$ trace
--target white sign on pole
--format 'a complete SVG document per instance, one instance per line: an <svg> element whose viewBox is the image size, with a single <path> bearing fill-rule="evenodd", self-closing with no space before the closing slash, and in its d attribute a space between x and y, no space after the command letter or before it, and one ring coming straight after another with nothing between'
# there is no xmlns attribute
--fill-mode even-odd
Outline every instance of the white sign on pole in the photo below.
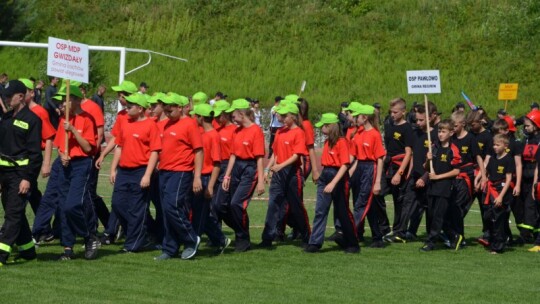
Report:
<svg viewBox="0 0 540 304"><path fill-rule="evenodd" d="M72 80L79 81L85 83L89 83L89 56L88 45L51 37L49 37L48 44L48 54L47 75Z"/></svg>
<svg viewBox="0 0 540 304"><path fill-rule="evenodd" d="M407 71L407 80L408 94L441 94L441 88L439 70L418 70L416 71Z"/></svg>

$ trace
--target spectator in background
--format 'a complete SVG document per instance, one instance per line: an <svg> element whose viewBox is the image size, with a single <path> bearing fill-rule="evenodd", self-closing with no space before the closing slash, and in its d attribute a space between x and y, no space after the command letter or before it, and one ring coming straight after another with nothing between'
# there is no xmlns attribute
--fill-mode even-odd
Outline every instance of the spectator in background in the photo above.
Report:
<svg viewBox="0 0 540 304"><path fill-rule="evenodd" d="M41 105L42 103L42 91L44 84L45 83L41 80L37 80L36 82L35 78L32 77L29 79L33 82L34 86L34 102L37 104Z"/></svg>
<svg viewBox="0 0 540 304"><path fill-rule="evenodd" d="M519 126L524 124L524 120L525 116L521 116L515 120L515 126ZM537 102L533 102L532 104L531 102L530 109L531 111L540 109L539 108L539 104Z"/></svg>
<svg viewBox="0 0 540 304"><path fill-rule="evenodd" d="M104 85L100 85L97 90L95 94L93 95L91 99L98 104L101 108L103 113L105 113L104 108L105 103L104 96L106 92L106 88Z"/></svg>
<svg viewBox="0 0 540 304"><path fill-rule="evenodd" d="M406 121L410 123L413 127L414 129L416 126L416 113L418 109L418 102L414 101L412 106L406 117Z"/></svg>
<svg viewBox="0 0 540 304"><path fill-rule="evenodd" d="M209 103L212 107L213 106L215 102L221 100L225 100L228 96L219 91L215 94L215 97L209 101Z"/></svg>
<svg viewBox="0 0 540 304"><path fill-rule="evenodd" d="M2 73L0 76L0 85L2 90L5 89L6 84L7 84L9 79L7 74L6 73Z"/></svg>
<svg viewBox="0 0 540 304"><path fill-rule="evenodd" d="M257 99L252 99L251 102L251 110L253 111L255 120L254 122L259 126L261 126L261 115L262 115L259 104L259 100Z"/></svg>
<svg viewBox="0 0 540 304"><path fill-rule="evenodd" d="M465 106L462 102L458 102L452 110L452 113L459 111L460 112L464 112L465 110Z"/></svg>
<svg viewBox="0 0 540 304"><path fill-rule="evenodd" d="M147 82L141 82L139 86L139 90L138 92L142 94L146 94L148 89L149 89L149 86L145 83Z"/></svg>
<svg viewBox="0 0 540 304"><path fill-rule="evenodd" d="M8 81L8 76L6 73L2 73L0 76L0 107L2 112L0 113L7 113L8 110L5 102L4 102L6 99L4 95L5 87Z"/></svg>
<svg viewBox="0 0 540 304"><path fill-rule="evenodd" d="M269 152L268 157L270 158L271 157L273 152L272 147L272 146L277 130L283 126L281 122L278 119L276 109L279 104L281 100L285 99L284 98L280 96L276 96L278 97L275 97L275 103L271 110L270 130L271 132L269 144Z"/></svg>
<svg viewBox="0 0 540 304"><path fill-rule="evenodd" d="M50 84L45 91L45 102L44 106L49 114L49 118L51 123L55 129L58 129L59 120L61 112L60 111L59 106L53 98L56 94L58 90L57 86L59 81L59 77L49 76Z"/></svg>
<svg viewBox="0 0 540 304"><path fill-rule="evenodd" d="M350 104L347 102L342 102L341 105L341 110L339 114L338 113L339 124L341 127L342 135L344 135L346 134L350 124L345 110L348 106Z"/></svg>
<svg viewBox="0 0 540 304"><path fill-rule="evenodd" d="M504 118L507 114L506 110L505 110L501 108L501 109L498 110L497 115L497 119L504 119Z"/></svg>
<svg viewBox="0 0 540 304"><path fill-rule="evenodd" d="M380 111L381 110L381 106L380 103L377 102L373 104L375 117L376 117L376 121L378 125L379 129L381 127L383 123Z"/></svg>

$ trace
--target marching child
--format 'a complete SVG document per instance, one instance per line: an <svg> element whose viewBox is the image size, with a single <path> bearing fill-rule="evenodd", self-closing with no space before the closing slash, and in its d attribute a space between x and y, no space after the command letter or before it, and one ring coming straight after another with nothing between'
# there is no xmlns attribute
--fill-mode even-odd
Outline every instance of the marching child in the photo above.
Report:
<svg viewBox="0 0 540 304"><path fill-rule="evenodd" d="M498 134L493 137L493 146L494 154L490 159L487 165L488 184L484 203L487 207L484 216L488 225L489 235L489 248L492 254L502 253L505 247L508 235L505 227L508 222L512 197L511 189L512 185L512 176L515 170L514 160L507 151L509 144L509 139L507 135L502 134Z"/></svg>
<svg viewBox="0 0 540 304"><path fill-rule="evenodd" d="M357 196L354 200L354 213L355 225L358 235L362 234L365 217L367 216L372 233L372 247L380 248L384 246L382 240L383 235L379 225L379 215L377 210L372 210L371 207L373 196L380 194L381 188L381 180L383 165L383 159L386 153L382 143L382 137L375 123L374 107L369 105L361 105L356 112L350 114L356 117L355 125L364 130L353 137L356 161L352 169L357 176L355 184L351 184L351 188L357 188Z"/></svg>
<svg viewBox="0 0 540 304"><path fill-rule="evenodd" d="M161 192L161 201L164 215L165 229L165 234L162 247L162 254L154 260L167 260L177 255L181 244L184 244L184 249L181 255L181 259L192 259L196 254L200 243L200 239L189 220L189 214L192 207L192 196L198 194L202 191L201 173L203 160L202 139L198 126L194 120L184 114L185 108L189 103L188 98L171 92L162 100L166 104L165 112L169 119L162 135L162 149L159 166L159 177Z"/></svg>
<svg viewBox="0 0 540 304"><path fill-rule="evenodd" d="M64 252L60 255L59 260L69 260L75 257L73 249L77 235L84 237L85 243L85 259L96 259L100 242L96 236L95 216L88 190L92 168L93 156L96 151L96 127L92 116L81 109L83 95L77 86L70 85L70 95L65 97L66 91L59 91L58 95L65 95L64 109L69 102L69 121L61 117L54 144L58 149L59 157L62 163L63 167L60 171L59 196L59 204L61 216L61 244L64 248ZM68 151L65 150L66 130L68 138Z"/></svg>
<svg viewBox="0 0 540 304"><path fill-rule="evenodd" d="M314 253L319 251L323 244L327 219L331 203L334 202L334 215L340 222L343 237L337 237L335 240L346 253L358 253L360 250L356 233L353 216L349 208L349 195L348 166L350 162L349 147L347 141L341 135L338 116L333 113L325 113L316 125L327 137L323 149L321 160L321 164L323 168L317 184L317 200L312 234L308 245L304 251L310 253Z"/></svg>
<svg viewBox="0 0 540 304"><path fill-rule="evenodd" d="M432 147L432 153L428 152L426 157L427 161L424 166L428 171L430 166L429 162L432 161L433 171L429 173L428 204L428 224L430 222L429 233L424 245L420 250L425 252L434 250L436 241L443 226L448 206L452 193L451 189L456 176L459 174L460 154L456 146L450 142L452 136L454 132L454 123L447 119L440 122L438 126L438 137L439 141Z"/></svg>
<svg viewBox="0 0 540 304"><path fill-rule="evenodd" d="M219 135L212 125L214 112L209 104L203 103L194 106L194 110L191 113L197 121L199 126L202 127L202 136L204 160L201 174L201 178L203 191L194 196L192 208L192 223L199 237L204 233L208 234L209 239L212 244L219 244L217 253L222 253L230 245L231 240L224 236L219 225L216 217L211 214L211 202L214 195L215 185L217 181L220 171L221 152L220 151L220 140Z"/></svg>
<svg viewBox="0 0 540 304"><path fill-rule="evenodd" d="M254 123L254 117L248 101L244 99L238 99L233 101L231 107L225 111L233 114L233 120L238 126L233 135L233 141L231 154L222 185L223 190L228 191L230 195L230 203L224 220L227 225L234 229L236 238L235 245L235 251L242 252L249 250L251 246L249 230L249 217L247 212L247 208L256 186L258 195L263 194L265 190L263 172L263 158L265 154L264 137L261 128Z"/></svg>
<svg viewBox="0 0 540 304"><path fill-rule="evenodd" d="M128 118L115 140L117 145L111 167L110 180L114 187L112 198L112 207L122 226L126 228L126 237L122 252L135 252L143 250L147 244L147 209L149 202L151 176L156 166L161 148L161 141L158 128L155 122L145 116L145 110L147 106L146 98L141 94L134 94L126 97Z"/></svg>
<svg viewBox="0 0 540 304"><path fill-rule="evenodd" d="M310 233L309 219L303 201L303 191L304 177L302 171L302 163L301 158L308 155L305 142L305 134L302 128L298 126L298 116L299 108L293 103L286 103L285 105L281 104L275 111L279 114L278 119L285 125L277 131L275 137L272 148L274 152L269 161L264 174L266 180L268 180L270 170L272 173L272 178L269 190L269 198L264 230L262 234L262 241L261 246L266 247L271 247L273 241L277 236L279 216L285 201L288 203L290 214L294 219L295 226L304 244L309 241Z"/></svg>

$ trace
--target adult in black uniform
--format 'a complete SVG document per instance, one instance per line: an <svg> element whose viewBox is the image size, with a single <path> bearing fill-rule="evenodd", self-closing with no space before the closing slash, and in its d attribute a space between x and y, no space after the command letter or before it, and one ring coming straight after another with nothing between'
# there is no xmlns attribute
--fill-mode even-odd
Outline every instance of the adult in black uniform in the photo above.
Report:
<svg viewBox="0 0 540 304"><path fill-rule="evenodd" d="M15 243L19 250L19 257L27 260L36 258L36 254L31 232L25 213L28 192L31 184L36 180L42 164L41 143L41 132L42 124L40 119L27 106L25 102L26 86L18 80L12 80L6 85L5 94L7 102L12 110L4 114L0 123L0 184L2 191L2 203L4 210L4 223L2 227L3 232L0 236L0 266L5 264L11 252L11 248Z"/></svg>

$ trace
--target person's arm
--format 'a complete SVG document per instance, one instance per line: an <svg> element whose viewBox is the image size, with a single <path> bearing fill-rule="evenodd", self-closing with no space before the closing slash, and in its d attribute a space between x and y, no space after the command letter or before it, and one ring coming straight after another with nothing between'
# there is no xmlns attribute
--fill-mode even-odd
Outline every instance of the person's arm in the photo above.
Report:
<svg viewBox="0 0 540 304"><path fill-rule="evenodd" d="M112 136L107 143L107 145L100 155L100 156L97 161L96 159L95 165L97 169L101 169L101 165L104 159L116 146L115 139L117 139L113 136ZM98 144L99 146L99 141Z"/></svg>
<svg viewBox="0 0 540 304"><path fill-rule="evenodd" d="M263 177L265 181L266 182L268 183L269 182L269 178L271 178L270 168L274 165L275 161L275 154L273 153L270 158L265 169L264 168L264 173Z"/></svg>
<svg viewBox="0 0 540 304"><path fill-rule="evenodd" d="M298 154L293 154L293 155L283 162L284 163L278 164L273 164L272 168L271 166L270 168L272 172L276 173L278 172L285 167L290 165L297 161L299 158Z"/></svg>
<svg viewBox="0 0 540 304"><path fill-rule="evenodd" d="M497 197L495 198L494 203L496 207L500 207L502 205L504 197L510 186L512 178L512 173L506 173L506 176L504 185L501 191Z"/></svg>
<svg viewBox="0 0 540 304"><path fill-rule="evenodd" d="M104 133L104 127L102 126L98 127L97 128L97 139L96 143L98 147L101 145L103 139Z"/></svg>
<svg viewBox="0 0 540 304"><path fill-rule="evenodd" d="M122 148L123 147L119 146L117 147L116 147L111 165L110 172L110 180L111 184L114 184L115 182L117 170L117 165L118 167L119 161L121 156Z"/></svg>
<svg viewBox="0 0 540 304"><path fill-rule="evenodd" d="M150 155L149 161L144 175L141 180L140 186L144 189L150 186L151 176L154 171L155 168L159 159L159 152L157 151L152 151Z"/></svg>
<svg viewBox="0 0 540 304"><path fill-rule="evenodd" d="M456 177L458 175L459 175L460 170L457 168L442 174L429 173L429 176L430 180L435 180L448 179Z"/></svg>
<svg viewBox="0 0 540 304"><path fill-rule="evenodd" d="M516 168L516 182L515 186L513 190L513 194L514 196L518 196L520 194L521 190L522 172L522 160L521 155L515 155L514 157Z"/></svg>
<svg viewBox="0 0 540 304"><path fill-rule="evenodd" d="M376 176L373 187L373 194L378 195L380 194L381 188L381 182L383 167L383 159L382 157L377 159L377 167Z"/></svg>
<svg viewBox="0 0 540 304"><path fill-rule="evenodd" d="M229 160L227 168L223 178L222 186L223 190L228 191L229 191L229 187L230 183L232 169L234 165L236 157L234 154L231 154Z"/></svg>
<svg viewBox="0 0 540 304"><path fill-rule="evenodd" d="M52 138L48 139L47 139L45 143L45 147L43 161L41 169L41 174L43 178L45 178L49 177L51 169L51 165L52 151L53 145Z"/></svg>
<svg viewBox="0 0 540 304"><path fill-rule="evenodd" d="M315 150L313 145L309 145L308 148L309 158L310 158L312 173L311 171L312 179L315 183L319 179L320 173L317 166Z"/></svg>
<svg viewBox="0 0 540 304"><path fill-rule="evenodd" d="M212 198L214 193L213 192L215 184L219 176L220 170L220 163L216 161L214 164L210 178L205 194L207 198Z"/></svg>
<svg viewBox="0 0 540 304"><path fill-rule="evenodd" d="M392 185L398 185L401 181L402 176L405 172L404 170L406 169L409 164L412 155L412 151L411 147L406 146L408 147L405 147L405 155L403 160L398 170L393 177L391 181Z"/></svg>
<svg viewBox="0 0 540 304"><path fill-rule="evenodd" d="M534 174L532 188L531 194L533 199L535 199L536 185L538 181L538 166L536 166L534 172Z"/></svg>
<svg viewBox="0 0 540 304"><path fill-rule="evenodd" d="M202 185L201 176L203 160L204 159L203 152L202 148L199 148L194 151L195 155L194 166L194 174L193 187L193 191L196 195L202 191Z"/></svg>
<svg viewBox="0 0 540 304"><path fill-rule="evenodd" d="M334 189L337 184L341 179L347 171L348 167L347 164L345 164L340 167L340 168L330 183L327 184L324 189L323 192L327 194L332 193Z"/></svg>
<svg viewBox="0 0 540 304"><path fill-rule="evenodd" d="M264 179L263 174L263 156L258 156L256 157L257 167L258 182L257 185L257 194L258 196L262 195L265 191Z"/></svg>
<svg viewBox="0 0 540 304"><path fill-rule="evenodd" d="M84 138L82 136L73 125L71 125L68 121L64 121L64 129L67 131L72 133L77 142L81 147L84 153L88 154L91 153L93 148L91 144Z"/></svg>
<svg viewBox="0 0 540 304"><path fill-rule="evenodd" d="M6 107L2 98L0 96L0 106L1 108L3 113L7 113L8 112Z"/></svg>

